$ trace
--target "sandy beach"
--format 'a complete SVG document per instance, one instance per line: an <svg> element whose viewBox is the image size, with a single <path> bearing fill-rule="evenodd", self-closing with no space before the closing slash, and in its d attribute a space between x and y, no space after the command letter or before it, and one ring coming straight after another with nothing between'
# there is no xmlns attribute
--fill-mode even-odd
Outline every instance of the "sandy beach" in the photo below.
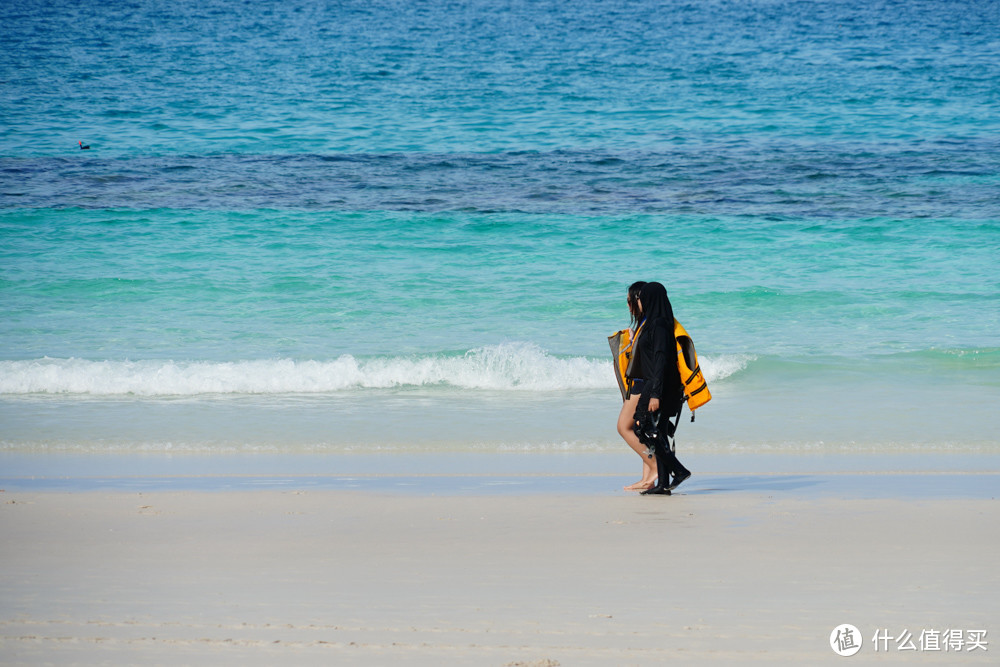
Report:
<svg viewBox="0 0 1000 667"><path fill-rule="evenodd" d="M1000 2L870 2L866 0L271 2L225 0L0 1L0 591L0 666L569 667L890 664L1000 665L1000 56ZM629 365L649 400L657 395L680 461L695 474L670 498L625 492L650 461L625 443L615 332L635 330ZM675 421L672 329L687 331L698 357L681 338L683 364L708 384L683 376L687 403Z"/></svg>
<svg viewBox="0 0 1000 667"><path fill-rule="evenodd" d="M0 661L4 664L262 664L441 665L813 664L841 659L830 647L830 633L844 622L858 627L864 644L855 661L934 664L995 663L1000 576L996 566L1000 505L988 492L959 497L867 497L760 489L716 490L720 477L668 498L574 493L433 494L330 490L6 490L0 494ZM962 650L925 648L919 636L954 630L962 632ZM874 475L864 483L876 488L893 476ZM972 631L986 631L982 649L970 641ZM970 476L982 488L997 477ZM907 650L902 633L909 632L917 650ZM887 636L877 652L873 635Z"/></svg>

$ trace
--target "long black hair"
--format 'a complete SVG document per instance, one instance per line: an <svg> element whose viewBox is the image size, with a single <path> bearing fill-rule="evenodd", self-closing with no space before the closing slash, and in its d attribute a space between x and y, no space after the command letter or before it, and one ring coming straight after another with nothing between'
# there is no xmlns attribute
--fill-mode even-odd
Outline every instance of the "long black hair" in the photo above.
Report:
<svg viewBox="0 0 1000 667"><path fill-rule="evenodd" d="M646 321L651 323L662 318L668 327L668 331L673 332L674 317L671 304L668 297L666 289L660 282L647 282L640 288L639 297L642 307L642 318Z"/></svg>
<svg viewBox="0 0 1000 667"><path fill-rule="evenodd" d="M647 387L654 391L658 386L660 393L662 414L669 416L679 413L683 396L683 387L674 355L675 346L674 339L675 322L671 304L664 286L656 282L651 282L642 287L640 295L643 316L645 323L643 336L645 340L640 340L641 356L651 352L655 358L659 345L666 345L667 360L663 368L663 375L661 379L647 377ZM643 359L643 367L645 371L654 373L652 359Z"/></svg>
<svg viewBox="0 0 1000 667"><path fill-rule="evenodd" d="M638 281L630 285L627 292L627 300L631 318L631 328L635 329L641 320L641 316L638 301L641 290L647 283L643 281Z"/></svg>

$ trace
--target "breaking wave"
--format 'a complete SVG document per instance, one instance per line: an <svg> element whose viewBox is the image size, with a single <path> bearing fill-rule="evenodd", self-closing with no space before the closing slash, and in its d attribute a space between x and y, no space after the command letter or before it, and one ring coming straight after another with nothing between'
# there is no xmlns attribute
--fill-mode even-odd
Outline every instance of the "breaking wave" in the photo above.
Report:
<svg viewBox="0 0 1000 667"><path fill-rule="evenodd" d="M189 396L205 394L244 394L251 395L328 393L366 389L448 387L469 390L508 391L552 391L615 388L610 358L555 356L532 344L512 343L475 349L461 354L358 358L348 354L328 361L280 359L226 362L146 360L125 361L42 358L34 360L0 362L0 394L13 395L38 394L59 394L105 396ZM755 357L739 355L700 359L708 382L718 381L744 369Z"/></svg>

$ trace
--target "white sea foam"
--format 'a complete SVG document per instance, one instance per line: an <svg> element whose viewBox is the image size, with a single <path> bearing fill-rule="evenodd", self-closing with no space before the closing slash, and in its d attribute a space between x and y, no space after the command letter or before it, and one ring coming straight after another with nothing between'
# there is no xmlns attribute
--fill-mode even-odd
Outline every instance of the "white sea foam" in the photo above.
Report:
<svg viewBox="0 0 1000 667"><path fill-rule="evenodd" d="M742 354L736 355L706 356L699 356L699 362L707 383L717 382L734 375L746 369L753 362L758 358L754 355Z"/></svg>
<svg viewBox="0 0 1000 667"><path fill-rule="evenodd" d="M462 355L357 358L348 354L330 361L278 359L228 362L147 360L139 361L100 361L44 358L32 361L0 361L0 395L50 394L106 396L186 396L206 394L279 394L340 392L361 389L415 387L450 387L472 390L511 391L551 391L611 388L615 386L610 359L555 356L530 343L512 343L473 349ZM701 359L708 382L718 381L742 370L754 359L750 356L738 355Z"/></svg>

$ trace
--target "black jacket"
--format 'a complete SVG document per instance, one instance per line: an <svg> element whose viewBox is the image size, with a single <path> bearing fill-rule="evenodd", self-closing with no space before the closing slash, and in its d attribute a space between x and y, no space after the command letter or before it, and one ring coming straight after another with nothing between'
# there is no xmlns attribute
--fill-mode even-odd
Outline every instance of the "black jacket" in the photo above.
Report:
<svg viewBox="0 0 1000 667"><path fill-rule="evenodd" d="M637 340L635 354L637 363L633 365L633 376L645 379L639 403L640 406L648 405L649 398L660 398L660 412L668 417L679 413L683 400L683 388L677 364L677 353L672 321L668 323L666 318L659 318L651 322L647 322Z"/></svg>

